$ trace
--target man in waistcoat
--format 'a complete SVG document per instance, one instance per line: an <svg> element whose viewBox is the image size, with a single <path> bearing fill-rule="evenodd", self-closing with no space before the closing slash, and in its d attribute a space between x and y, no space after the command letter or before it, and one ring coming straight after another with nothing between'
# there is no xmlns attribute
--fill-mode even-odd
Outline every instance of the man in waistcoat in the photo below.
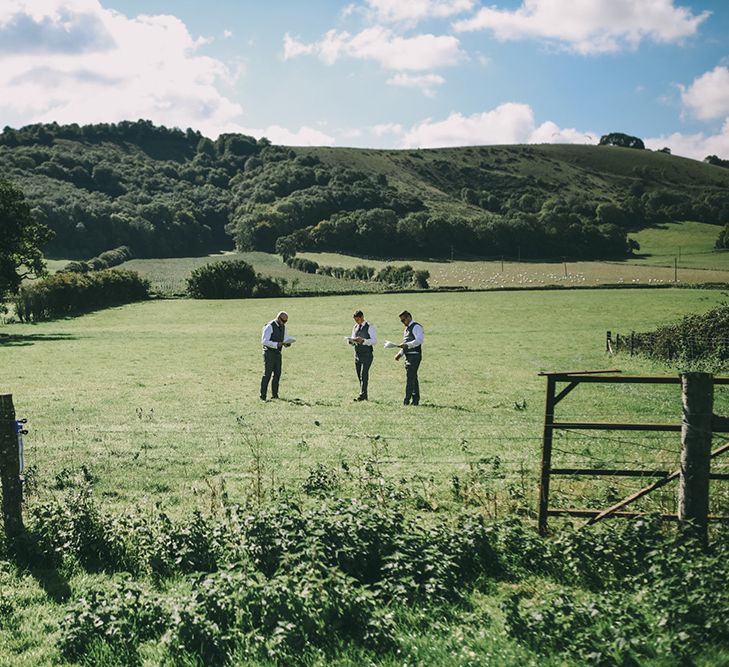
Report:
<svg viewBox="0 0 729 667"><path fill-rule="evenodd" d="M373 359L373 347L377 341L377 336L376 327L364 319L362 310L356 310L353 314L354 323L350 344L355 347L355 366L360 388L359 394L355 401L364 401L368 400L368 382L369 372Z"/></svg>
<svg viewBox="0 0 729 667"><path fill-rule="evenodd" d="M285 337L285 327L288 317L287 312L281 311L276 318L263 327L261 341L263 346L264 372L261 380L260 393L260 399L265 401L270 380L271 382L271 394L273 399L278 399L280 377L282 366L282 348L291 344L284 343Z"/></svg>
<svg viewBox="0 0 729 667"><path fill-rule="evenodd" d="M406 382L404 405L419 405L420 395L418 377L418 371L422 357L422 345L424 338L424 332L422 326L414 321L409 311L405 310L400 313L399 317L405 328L403 336L403 342L400 346L401 350L396 354L396 360L403 356L405 357Z"/></svg>

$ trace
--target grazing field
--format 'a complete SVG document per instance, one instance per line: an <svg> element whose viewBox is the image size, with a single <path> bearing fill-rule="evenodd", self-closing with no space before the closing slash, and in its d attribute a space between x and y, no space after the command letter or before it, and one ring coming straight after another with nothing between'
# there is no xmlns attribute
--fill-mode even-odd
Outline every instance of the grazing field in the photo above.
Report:
<svg viewBox="0 0 729 667"><path fill-rule="evenodd" d="M190 505L192 487L205 494L206 480L225 479L233 495L250 493L252 479L264 469L267 487L296 486L315 463L336 467L355 464L367 453L381 457L391 478L423 477L424 492L439 504L448 501L451 475L469 473L472 464L488 458L505 476L494 485L502 491L510 483L521 484L525 506L533 509L545 380L536 376L539 371L619 366L627 371L655 371L654 367L635 357L606 358L603 343L606 330L646 330L686 313L710 309L727 296L722 291L654 290L385 295L277 300L148 302L58 322L5 326L0 341L3 390L14 393L18 413L30 419L28 462L37 468L41 491L66 471L85 465L92 470L102 494L112 504L161 502L175 511ZM349 333L353 308L360 307L378 327L381 341L401 336L397 313L407 306L423 324L427 338L421 374L423 404L417 408L401 406L404 371L388 351L377 349L368 404L352 404L357 389L350 349L341 338ZM579 388L564 405L571 418L678 420L678 398L666 401L662 390ZM285 354L281 401L262 403L257 398L260 371L260 328L281 307L289 311L289 332L299 339ZM612 440L566 434L564 448L572 464L583 454L609 465L612 458L644 458L645 452L625 446L619 455Z"/></svg>
<svg viewBox="0 0 729 667"><path fill-rule="evenodd" d="M647 286L674 284L674 276L682 284L729 283L729 262L723 263L722 258L729 256L721 253L703 254L690 267L679 262L677 276L675 276L672 256L662 255L660 261L633 260L621 262L586 261L582 262L519 262L511 260L463 260L441 261L405 260L381 261L332 253L299 253L301 257L315 261L320 264L350 268L360 264L366 264L379 269L388 263L396 265L410 264L416 269L424 269L430 272L430 287L460 286L475 289L528 288L543 286L556 286L643 285ZM717 255L715 268L707 268Z"/></svg>
<svg viewBox="0 0 729 667"><path fill-rule="evenodd" d="M686 597L687 618L706 611L709 625L694 624L671 645L684 618L671 616L666 627L652 620L657 609L685 609L673 597L684 577L663 533L651 523L616 523L594 531L561 531L555 541L538 540L531 530L536 500L545 381L538 371L617 367L633 373L675 373L639 358L605 356L604 330L646 330L687 313L707 311L727 296L718 290L634 289L389 295L234 301L153 301L38 325L7 325L0 332L1 392L13 392L17 414L29 418L26 445L28 513L33 516L34 555L28 566L0 558L0 664L28 667L66 662L89 665L306 665L559 666L585 664L599 654L602 664L677 665L699 645L705 664L723 664L728 655L721 630L725 606L721 552L696 575L703 597ZM401 405L404 371L387 350L376 349L368 403L352 403L356 388L351 349L344 343L356 307L377 325L381 341L400 337L399 310L409 308L426 329L419 407ZM570 466L676 468L679 451L678 435L564 433L555 439L554 464ZM562 418L650 422L679 421L681 412L677 387L582 386L559 406ZM283 307L289 311L289 331L298 341L286 351L280 401L259 401L260 327ZM583 481L553 480L552 500L558 506L603 507L642 484L611 480ZM636 509L673 511L675 486L646 498ZM729 513L727 488L715 483L711 511ZM716 412L729 415L729 392L717 389ZM630 664L632 652L657 658ZM643 579L649 558L659 569ZM626 571L636 576L624 593ZM491 528L482 518L502 520Z"/></svg>
<svg viewBox="0 0 729 667"><path fill-rule="evenodd" d="M696 222L673 223L663 224L653 228L647 228L630 236L640 243L640 259L627 260L631 263L670 266L672 269L675 259L682 270L696 268L712 271L729 271L729 250L715 250L715 243L721 230L720 226Z"/></svg>

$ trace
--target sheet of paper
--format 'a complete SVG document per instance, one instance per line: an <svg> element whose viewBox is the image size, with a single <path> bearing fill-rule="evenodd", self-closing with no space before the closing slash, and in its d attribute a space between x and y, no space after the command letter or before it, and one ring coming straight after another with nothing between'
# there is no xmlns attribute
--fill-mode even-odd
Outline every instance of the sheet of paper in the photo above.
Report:
<svg viewBox="0 0 729 667"><path fill-rule="evenodd" d="M287 345L288 344L294 343L296 341L296 337L286 336L283 341L283 344Z"/></svg>
<svg viewBox="0 0 729 667"><path fill-rule="evenodd" d="M399 345L388 340L386 340L384 344L384 348L389 349L393 348L397 348L401 347Z"/></svg>

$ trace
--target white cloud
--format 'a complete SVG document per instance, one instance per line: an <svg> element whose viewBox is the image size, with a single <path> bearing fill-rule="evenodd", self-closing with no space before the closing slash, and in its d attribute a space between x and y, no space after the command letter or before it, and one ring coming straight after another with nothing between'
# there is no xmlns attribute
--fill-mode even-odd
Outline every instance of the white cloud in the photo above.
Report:
<svg viewBox="0 0 729 667"><path fill-rule="evenodd" d="M387 123L385 124L378 124L370 128L372 134L377 137L381 137L390 134L399 135L403 133L403 125L396 123Z"/></svg>
<svg viewBox="0 0 729 667"><path fill-rule="evenodd" d="M676 133L645 139L644 143L648 147L655 150L665 147L669 147L673 154L687 157L699 160L703 160L707 155L715 155L724 159L729 159L729 117L724 123L719 133L712 135L706 135L702 133L688 134Z"/></svg>
<svg viewBox="0 0 729 667"><path fill-rule="evenodd" d="M307 126L303 126L296 131L293 131L278 125L271 125L264 128L252 128L240 127L234 131L239 132L256 137L261 137L265 136L275 144L279 144L291 146L330 146L335 144L335 138L323 132Z"/></svg>
<svg viewBox="0 0 729 667"><path fill-rule="evenodd" d="M284 36L284 55L283 53L284 60L292 59L301 55L312 55L315 51L315 45L313 44L307 45L297 40L287 32Z"/></svg>
<svg viewBox="0 0 729 667"><path fill-rule="evenodd" d="M373 10L378 20L385 22L416 21L428 18L445 18L469 11L473 8L474 0L366 0L366 4Z"/></svg>
<svg viewBox="0 0 729 667"><path fill-rule="evenodd" d="M415 88L420 89L422 93L428 97L433 97L435 94L435 87L444 84L445 80L442 76L434 74L415 75L403 74L397 74L386 81L387 85Z"/></svg>
<svg viewBox="0 0 729 667"><path fill-rule="evenodd" d="M695 79L689 87L680 86L682 103L698 118L704 120L720 118L725 118L729 116L729 69L725 66L719 66Z"/></svg>
<svg viewBox="0 0 729 667"><path fill-rule="evenodd" d="M516 103L505 103L492 110L467 116L457 112L451 113L445 120L435 121L428 119L410 128L404 135L402 142L403 148L427 148L453 146L529 143L594 143L594 134L586 134L571 128L561 128L549 120L536 127L532 109L529 105Z"/></svg>
<svg viewBox="0 0 729 667"><path fill-rule="evenodd" d="M523 0L521 6L514 11L483 6L472 18L454 23L454 28L458 31L491 30L499 40L508 40L537 38L555 42L581 54L613 52L628 48L637 48L641 41L648 39L661 43L679 42L696 34L700 25L711 13L706 11L694 15L689 8L674 6L674 0L583 0L567 3L563 0Z"/></svg>
<svg viewBox="0 0 729 667"><path fill-rule="evenodd" d="M98 0L4 0L0 5L0 120L20 118L25 122L94 123L143 118L168 126L193 127L213 136L237 128L242 109L218 90L218 84L232 82L235 76L223 62L197 53L204 40L193 38L180 19L168 15L128 17L116 11L104 9Z"/></svg>
<svg viewBox="0 0 729 667"><path fill-rule="evenodd" d="M287 33L284 37L284 60L304 55L316 55L327 64L332 64L343 56L366 60L373 60L388 69L418 71L431 69L458 64L466 55L460 48L460 41L454 36L438 36L431 34L422 34L411 37L402 37L390 30L379 26L375 26L361 31L355 35L335 30L328 31L320 41L308 44L298 41Z"/></svg>

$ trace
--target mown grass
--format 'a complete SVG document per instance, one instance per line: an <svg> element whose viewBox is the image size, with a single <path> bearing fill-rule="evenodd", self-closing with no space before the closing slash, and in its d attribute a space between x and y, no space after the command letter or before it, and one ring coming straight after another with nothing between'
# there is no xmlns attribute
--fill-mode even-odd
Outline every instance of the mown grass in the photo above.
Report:
<svg viewBox="0 0 729 667"><path fill-rule="evenodd" d="M702 290L637 290L618 290L340 296L276 300L147 302L51 323L3 326L0 342L1 391L13 393L18 416L29 417L25 464L33 467L31 505L60 497L86 475L103 507L109 511L152 510L158 505L173 516L187 516L196 508L208 514L218 503L223 482L232 501L264 499L284 489L296 495L317 463L347 480L340 493L355 493L368 465L396 488L409 489L409 504L437 517L467 504L496 519L521 513L529 521L536 505L544 384L539 371L616 367L635 373L676 372L635 357L605 357L604 330L645 330L688 313L706 311L726 298L725 292ZM499 604L510 591L509 585L469 596L471 611L398 625L401 640L422 665L531 664L570 664L556 658L539 657L505 636ZM47 572L19 573L1 562L2 584L13 605L12 623L0 624L0 663L16 665L52 664L59 660L56 642L65 601L108 577L76 570L65 579ZM421 377L423 404L415 408L401 405L404 369L378 348L372 372L369 403L352 403L357 390L351 351L341 338L350 331L352 310L358 306L378 325L380 338L397 340L401 332L396 313L408 307L427 330ZM555 465L675 468L679 447L677 435L565 434L555 440ZM676 423L682 414L677 387L582 386L559 406L561 418ZM256 398L261 368L260 327L281 308L289 310L289 331L299 339L286 353L280 401L263 403ZM554 479L552 489L555 506L602 506L642 483ZM658 497L649 496L639 509L673 509L675 488ZM159 664L165 657L157 644L142 646L144 664ZM346 648L331 664L360 665L366 658ZM729 511L726 492L717 484L711 511ZM729 414L729 393L716 391L716 413ZM542 581L525 582L524 590L541 590ZM88 658L113 665L101 652ZM380 664L401 664L395 655ZM461 496L456 498L454 481L457 476Z"/></svg>
<svg viewBox="0 0 729 667"><path fill-rule="evenodd" d="M654 290L382 295L271 300L148 302L48 324L5 326L0 347L3 390L14 394L18 414L30 418L29 463L36 465L44 487L59 485L56 477L83 464L90 467L104 496L113 504L164 502L172 508L184 508L194 487L204 494L207 480L225 477L233 493L248 494L254 477L263 470L267 488L299 483L314 463L337 467L376 450L392 478L422 476L423 492L439 505L447 501L450 474L468 474L479 460L500 456L503 482L523 485L533 508L544 385L538 371L619 366L627 371L652 372L656 367L637 358L609 359L604 354L605 331L646 330L690 312L707 310L726 298L722 291ZM404 372L388 351L377 349L368 404L351 404L357 388L350 349L341 338L351 330L351 312L358 306L379 327L379 338L397 340L401 334L397 313L408 307L425 327L427 339L421 377L424 406L406 409L401 405ZM580 388L563 407L571 418L677 420L680 408L675 389ZM262 403L257 398L261 368L260 327L283 307L290 313L289 332L299 339L285 354L281 401ZM626 444L618 457L614 441L568 434L563 437L572 462L583 453L608 465L612 459L639 454Z"/></svg>

